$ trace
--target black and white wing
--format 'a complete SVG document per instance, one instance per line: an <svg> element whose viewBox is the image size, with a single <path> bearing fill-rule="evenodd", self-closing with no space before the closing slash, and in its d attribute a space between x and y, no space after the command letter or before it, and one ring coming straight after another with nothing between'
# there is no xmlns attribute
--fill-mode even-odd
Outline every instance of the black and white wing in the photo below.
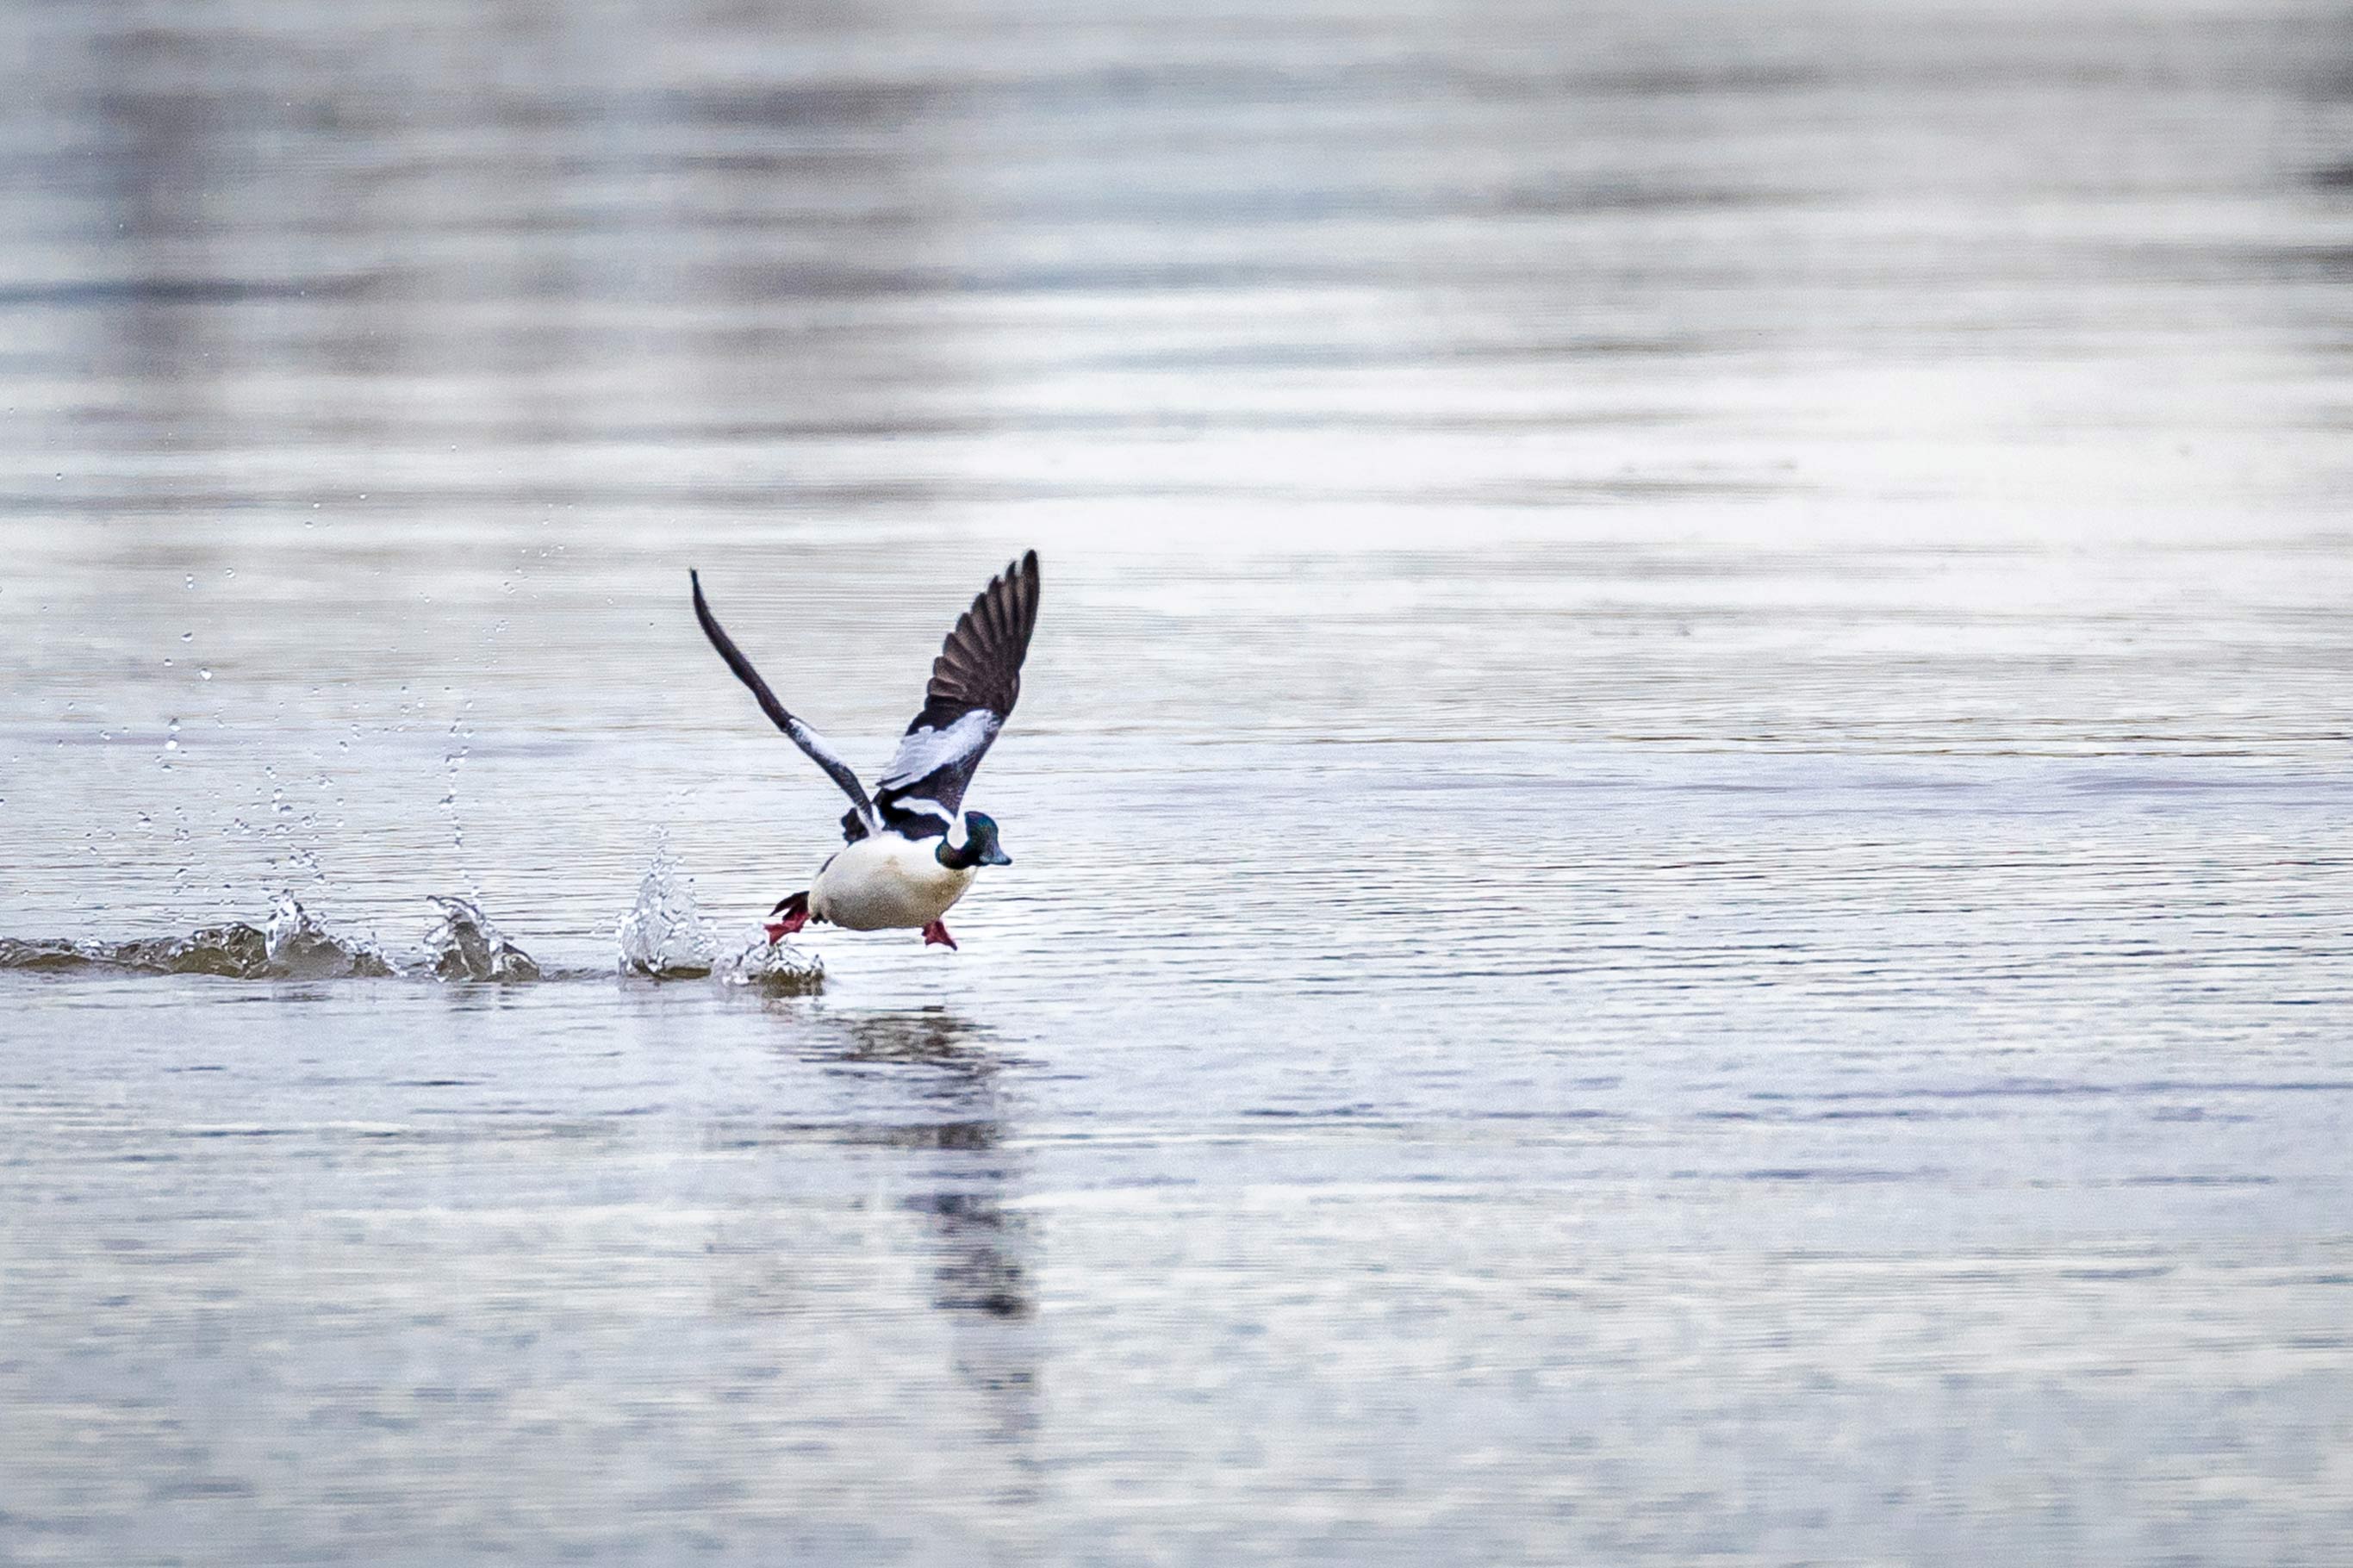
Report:
<svg viewBox="0 0 2353 1568"><path fill-rule="evenodd" d="M875 809L854 770L819 734L785 709L764 680L712 616L699 584L699 574L690 572L693 607L702 629L732 672L751 690L763 712L837 784L854 804L845 821L845 835L854 840L871 829L878 820Z"/></svg>
<svg viewBox="0 0 2353 1568"><path fill-rule="evenodd" d="M1020 671L1037 619L1040 588L1039 560L1032 550L991 582L957 622L934 665L923 707L908 728L889 767L880 780L874 804L884 826L913 839L944 835L955 818L974 773L1018 699Z"/></svg>

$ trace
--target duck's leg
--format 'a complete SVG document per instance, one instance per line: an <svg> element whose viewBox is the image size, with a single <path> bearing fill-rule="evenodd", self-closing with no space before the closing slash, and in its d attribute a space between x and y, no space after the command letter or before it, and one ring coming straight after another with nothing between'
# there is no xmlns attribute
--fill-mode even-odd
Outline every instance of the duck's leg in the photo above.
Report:
<svg viewBox="0 0 2353 1568"><path fill-rule="evenodd" d="M807 892L797 893L779 902L764 926L771 945L777 943L786 936L799 931L811 918Z"/></svg>
<svg viewBox="0 0 2353 1568"><path fill-rule="evenodd" d="M942 921L934 920L922 929L925 945L938 944L944 945L953 950L957 949L957 943L948 932Z"/></svg>

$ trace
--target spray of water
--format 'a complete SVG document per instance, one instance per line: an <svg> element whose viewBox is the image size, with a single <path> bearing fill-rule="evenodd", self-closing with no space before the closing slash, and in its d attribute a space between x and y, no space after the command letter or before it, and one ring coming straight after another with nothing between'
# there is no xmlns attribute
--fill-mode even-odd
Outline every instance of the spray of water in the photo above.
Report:
<svg viewBox="0 0 2353 1568"><path fill-rule="evenodd" d="M707 977L712 972L718 943L702 918L695 903L691 879L681 870L669 850L665 837L657 833L653 858L640 882L635 901L616 931L621 972L659 980Z"/></svg>

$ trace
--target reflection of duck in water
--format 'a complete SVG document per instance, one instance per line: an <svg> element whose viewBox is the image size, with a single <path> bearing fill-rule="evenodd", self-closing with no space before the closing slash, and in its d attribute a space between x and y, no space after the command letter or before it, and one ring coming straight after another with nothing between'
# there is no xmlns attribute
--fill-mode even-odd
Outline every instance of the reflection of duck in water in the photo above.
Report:
<svg viewBox="0 0 2353 1568"><path fill-rule="evenodd" d="M990 583L958 620L934 665L923 706L909 726L871 799L855 772L817 732L787 711L714 618L691 572L694 613L710 641L771 721L828 773L853 803L841 820L848 847L826 860L809 889L788 896L775 907L766 927L772 943L815 920L860 931L921 928L925 942L956 947L941 919L968 888L979 867L1009 865L992 817L960 810L964 792L1018 697L1020 670L1036 622L1040 584L1037 554L1031 551Z"/></svg>
<svg viewBox="0 0 2353 1568"><path fill-rule="evenodd" d="M941 1155L920 1189L904 1200L907 1207L924 1215L944 1250L935 1274L937 1307L1004 1318L1027 1318L1035 1309L1023 1253L1028 1244L1022 1215L1005 1207L1005 1190L1011 1173L995 1084L1001 1060L976 1044L967 1026L942 1009L910 1012L840 1018L852 1047L833 1059L860 1063L919 1063L940 1070L923 1092L950 1113L945 1119L857 1130L850 1140Z"/></svg>
<svg viewBox="0 0 2353 1568"><path fill-rule="evenodd" d="M992 1048L987 1033L945 1005L870 1011L802 1003L775 1008L792 1026L775 1032L772 1047L834 1081L813 1120L734 1121L712 1130L726 1152L765 1149L778 1172L791 1171L783 1205L765 1204L740 1217L743 1232L714 1251L735 1261L727 1275L741 1313L865 1313L867 1301L808 1281L860 1278L887 1322L903 1307L927 1304L950 1370L973 1399L932 1417L937 1423L977 1417L985 1445L1013 1471L990 1485L998 1498L1026 1497L1033 1484L1044 1342L1039 1302L1042 1237L1022 1199L1027 1158L1005 1085L1020 1062ZM887 1330L902 1350L913 1343L903 1321Z"/></svg>
<svg viewBox="0 0 2353 1568"><path fill-rule="evenodd" d="M997 1081L1006 1061L986 1047L968 1025L944 1008L818 1017L819 1026L839 1026L850 1048L829 1055L843 1064L905 1064L928 1068L918 1092L941 1110L941 1119L861 1129L852 1139L909 1152L900 1206L921 1218L933 1250L931 1302L953 1326L955 1371L987 1402L994 1441L1009 1445L1015 1461L1028 1468L1027 1445L1038 1423L1037 1240L1024 1209L1011 1200L1020 1162L1008 1144Z"/></svg>

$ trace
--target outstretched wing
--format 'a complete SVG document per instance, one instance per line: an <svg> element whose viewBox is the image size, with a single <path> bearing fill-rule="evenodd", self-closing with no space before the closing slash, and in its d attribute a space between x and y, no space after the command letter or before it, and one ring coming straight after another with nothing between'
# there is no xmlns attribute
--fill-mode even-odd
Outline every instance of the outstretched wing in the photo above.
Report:
<svg viewBox="0 0 2353 1568"><path fill-rule="evenodd" d="M750 689L765 714L829 776L855 805L845 819L845 835L855 840L877 823L876 812L854 770L822 737L785 709L761 677L712 615L700 585L698 574L690 571L693 607L702 629L732 672Z"/></svg>
<svg viewBox="0 0 2353 1568"><path fill-rule="evenodd" d="M913 839L944 835L960 812L963 795L986 752L1018 699L1020 671L1036 622L1041 584L1037 553L1032 550L990 582L955 625L934 665L923 708L911 723L878 787L875 805L883 825Z"/></svg>

